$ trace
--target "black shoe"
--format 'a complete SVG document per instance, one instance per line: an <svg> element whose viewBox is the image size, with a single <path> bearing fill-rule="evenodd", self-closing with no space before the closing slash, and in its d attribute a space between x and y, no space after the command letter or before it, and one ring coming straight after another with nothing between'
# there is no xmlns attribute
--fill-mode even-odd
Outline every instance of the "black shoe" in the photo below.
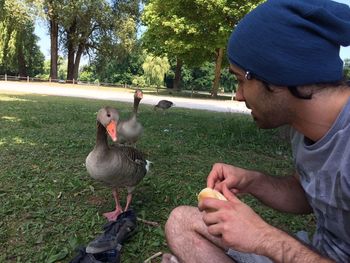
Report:
<svg viewBox="0 0 350 263"><path fill-rule="evenodd" d="M72 259L69 263L120 263L121 261L121 255L120 257L122 245L121 247L120 243L116 248L99 253L95 254L93 254L87 253L85 247L83 247L79 248L78 255Z"/></svg>
<svg viewBox="0 0 350 263"><path fill-rule="evenodd" d="M120 214L115 221L108 222L104 227L104 233L98 236L96 239L89 243L85 252L94 254L113 249L119 244L123 244L134 232L136 228L136 215L133 210L129 210Z"/></svg>
<svg viewBox="0 0 350 263"><path fill-rule="evenodd" d="M122 245L118 244L114 249L108 250L100 253L94 254L95 259L99 260L101 262L116 263L120 263L121 261L121 251Z"/></svg>

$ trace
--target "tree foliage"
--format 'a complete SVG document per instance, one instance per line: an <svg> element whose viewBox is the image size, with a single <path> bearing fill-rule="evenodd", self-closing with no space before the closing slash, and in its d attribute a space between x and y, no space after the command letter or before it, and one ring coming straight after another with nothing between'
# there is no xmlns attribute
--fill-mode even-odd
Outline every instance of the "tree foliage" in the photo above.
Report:
<svg viewBox="0 0 350 263"><path fill-rule="evenodd" d="M242 0L238 1L234 0L181 0L177 1L167 0L151 0L145 7L142 19L147 29L144 35L144 41L147 48L154 52L168 53L178 56L190 66L194 66L199 65L206 61L210 60L209 54L214 54L216 49L225 47L230 33L235 24L248 12L258 4L262 0Z"/></svg>
<svg viewBox="0 0 350 263"><path fill-rule="evenodd" d="M91 64L92 66L90 69L92 70L94 75L102 82L107 82L121 84L132 84L132 81L135 76L139 76L143 74L142 65L144 61L145 56L139 44L136 43L131 52L125 52L121 50L113 55L106 56L107 54L98 53L93 60Z"/></svg>
<svg viewBox="0 0 350 263"><path fill-rule="evenodd" d="M54 77L57 70L58 48L66 56L68 61L67 70L67 80L78 79L79 68L80 62L83 55L88 55L91 59L97 56L111 58L117 54L130 52L135 43L136 37L136 28L139 18L139 0L77 0L73 1L65 0L30 0L42 3L36 6L43 9L44 17L48 22L48 26L51 37L51 73Z"/></svg>
<svg viewBox="0 0 350 263"><path fill-rule="evenodd" d="M143 14L142 19L147 28L143 38L146 48L157 55L166 54L170 57L174 56L182 61L190 67L197 67L207 61L216 61L214 86L218 83L223 55L228 38L235 24L247 13L258 4L261 0L190 0L181 0L177 1L167 0L151 0L146 6Z"/></svg>
<svg viewBox="0 0 350 263"><path fill-rule="evenodd" d="M30 2L28 2L17 0L5 0L0 2L0 6L2 15L0 17L0 71L3 73L14 74L22 76L35 75L42 71L44 57L37 45L37 38L34 34L34 15L32 6Z"/></svg>
<svg viewBox="0 0 350 263"><path fill-rule="evenodd" d="M350 59L345 59L344 62L344 67L343 65L344 70L342 71L344 71L344 75L345 79L350 80Z"/></svg>
<svg viewBox="0 0 350 263"><path fill-rule="evenodd" d="M170 67L167 57L160 57L149 54L150 55L147 55L144 62L142 66L144 73L145 77L147 78L150 85L154 85L158 87L163 85L164 84L164 80L165 74L169 71Z"/></svg>
<svg viewBox="0 0 350 263"><path fill-rule="evenodd" d="M62 57L58 57L58 61L57 65L58 69L57 74L57 78L58 80L62 80L66 79L67 73L67 61ZM45 60L42 74L38 75L39 78L44 79L49 79L50 75L50 67L51 61L49 60Z"/></svg>
<svg viewBox="0 0 350 263"><path fill-rule="evenodd" d="M190 68L185 65L183 69L183 76L182 78L183 86L187 89L202 91L206 91L211 92L211 85L215 76L214 72L215 64L214 62L206 62L200 67L194 68ZM227 70L223 70L221 78L220 86L223 92L232 92L232 90L235 90L235 83L236 81L233 75Z"/></svg>

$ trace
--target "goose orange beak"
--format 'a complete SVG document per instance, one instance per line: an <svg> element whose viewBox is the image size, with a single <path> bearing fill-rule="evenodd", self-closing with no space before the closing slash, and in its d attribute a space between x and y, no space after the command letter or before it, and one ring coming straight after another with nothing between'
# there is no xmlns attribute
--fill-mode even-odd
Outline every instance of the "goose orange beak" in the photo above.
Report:
<svg viewBox="0 0 350 263"><path fill-rule="evenodd" d="M109 135L114 142L117 141L117 123L113 120L107 125L106 129Z"/></svg>

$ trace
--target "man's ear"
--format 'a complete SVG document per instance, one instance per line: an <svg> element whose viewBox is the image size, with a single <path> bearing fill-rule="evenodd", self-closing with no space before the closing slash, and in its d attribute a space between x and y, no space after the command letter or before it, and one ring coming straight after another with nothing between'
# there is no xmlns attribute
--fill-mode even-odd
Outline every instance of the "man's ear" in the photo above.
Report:
<svg viewBox="0 0 350 263"><path fill-rule="evenodd" d="M314 87L312 86L289 86L287 88L291 94L295 97L302 99L311 99L315 91Z"/></svg>

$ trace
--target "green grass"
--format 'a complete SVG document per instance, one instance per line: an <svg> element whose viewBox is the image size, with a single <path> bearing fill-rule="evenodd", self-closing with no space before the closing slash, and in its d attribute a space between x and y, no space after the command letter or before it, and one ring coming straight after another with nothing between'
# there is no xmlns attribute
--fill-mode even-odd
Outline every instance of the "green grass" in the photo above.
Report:
<svg viewBox="0 0 350 263"><path fill-rule="evenodd" d="M101 216L102 212L112 210L114 205L110 189L90 179L84 165L86 157L95 143L96 113L101 106L110 105L120 109L122 117L128 117L131 109L131 104L115 102L61 97L0 93L0 198L1 202L0 211L0 262L68 262L75 255L74 248L79 245L85 245L99 233L106 220ZM275 175L288 175L292 169L289 144L279 137L276 131L264 131L257 129L249 116L243 115L172 108L164 114L160 112L154 112L151 106L141 104L139 118L145 129L144 135L138 143L138 148L144 151L150 160L154 163L149 173L135 190L132 206L140 218L161 223L159 227L150 226L139 222L137 233L123 246L122 263L141 262L158 251L167 251L163 228L171 209L179 205L197 205L196 195L206 184L206 177L214 162L225 162L248 168L263 170ZM275 212L265 207L251 197L244 197L244 201L251 205L261 216L274 225L291 232L306 228L312 232L314 224L312 216L293 216ZM124 192L122 204L126 204ZM152 262L161 262L159 257Z"/></svg>

